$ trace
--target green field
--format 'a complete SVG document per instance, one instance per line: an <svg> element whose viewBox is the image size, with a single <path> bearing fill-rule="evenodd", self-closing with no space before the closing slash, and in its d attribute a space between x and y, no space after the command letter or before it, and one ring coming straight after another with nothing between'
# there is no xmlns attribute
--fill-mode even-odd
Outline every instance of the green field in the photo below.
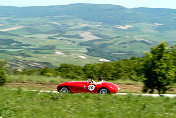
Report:
<svg viewBox="0 0 176 118"><path fill-rule="evenodd" d="M2 88L0 90L0 115L4 118L21 118L21 117L25 118L29 117L34 118L42 117L43 118L96 118L174 118L176 115L176 98L158 97L156 98L152 97L148 97L128 95L124 96L118 95L110 95L88 94L56 94L50 93L28 92L22 91L21 89L9 90Z"/></svg>

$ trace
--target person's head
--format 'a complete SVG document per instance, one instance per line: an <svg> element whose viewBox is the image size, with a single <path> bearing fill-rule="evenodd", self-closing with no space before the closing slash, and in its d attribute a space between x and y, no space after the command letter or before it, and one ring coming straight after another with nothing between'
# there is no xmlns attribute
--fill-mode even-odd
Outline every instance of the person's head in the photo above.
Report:
<svg viewBox="0 0 176 118"><path fill-rule="evenodd" d="M98 80L98 81L102 81L103 79L103 77L101 75Z"/></svg>
<svg viewBox="0 0 176 118"><path fill-rule="evenodd" d="M88 77L89 79L93 79L93 77L89 75Z"/></svg>

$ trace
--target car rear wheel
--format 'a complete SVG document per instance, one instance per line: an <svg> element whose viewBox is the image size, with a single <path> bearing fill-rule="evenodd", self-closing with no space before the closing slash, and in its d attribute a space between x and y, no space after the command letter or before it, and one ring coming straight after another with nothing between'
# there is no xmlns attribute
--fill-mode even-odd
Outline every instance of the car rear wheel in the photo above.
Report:
<svg viewBox="0 0 176 118"><path fill-rule="evenodd" d="M100 89L99 93L102 94L108 94L109 92L110 91L106 88L101 88L103 89Z"/></svg>
<svg viewBox="0 0 176 118"><path fill-rule="evenodd" d="M58 91L61 93L65 94L69 92L69 89L67 87L63 87Z"/></svg>

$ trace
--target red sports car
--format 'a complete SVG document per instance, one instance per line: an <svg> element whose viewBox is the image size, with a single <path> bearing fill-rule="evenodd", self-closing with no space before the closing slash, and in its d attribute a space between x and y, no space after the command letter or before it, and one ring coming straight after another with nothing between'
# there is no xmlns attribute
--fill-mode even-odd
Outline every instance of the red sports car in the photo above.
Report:
<svg viewBox="0 0 176 118"><path fill-rule="evenodd" d="M99 84L95 85L94 85L89 81L70 81L62 83L57 86L57 91L63 93L69 93L67 92L76 93L83 93L81 92L88 93L98 93L103 94L112 93L116 93L121 89L118 86L110 82L103 82Z"/></svg>

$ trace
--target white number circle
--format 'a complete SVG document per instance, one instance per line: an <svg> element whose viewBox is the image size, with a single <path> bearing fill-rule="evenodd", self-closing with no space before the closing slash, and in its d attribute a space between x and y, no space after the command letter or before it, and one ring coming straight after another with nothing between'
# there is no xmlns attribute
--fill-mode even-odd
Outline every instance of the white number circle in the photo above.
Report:
<svg viewBox="0 0 176 118"><path fill-rule="evenodd" d="M92 91L95 89L95 86L93 85L89 85L88 88L91 92Z"/></svg>

